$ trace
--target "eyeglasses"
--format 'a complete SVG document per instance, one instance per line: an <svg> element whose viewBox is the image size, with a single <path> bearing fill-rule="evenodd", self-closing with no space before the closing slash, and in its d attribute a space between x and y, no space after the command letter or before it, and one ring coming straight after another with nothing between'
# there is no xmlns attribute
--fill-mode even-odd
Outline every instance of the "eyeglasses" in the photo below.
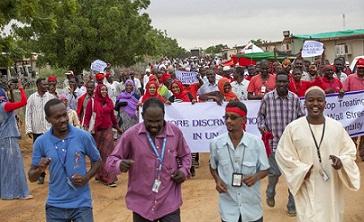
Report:
<svg viewBox="0 0 364 222"><path fill-rule="evenodd" d="M226 120L228 120L230 117L230 120L235 120L239 118L240 117L242 116L230 115L231 116L227 115L222 117Z"/></svg>

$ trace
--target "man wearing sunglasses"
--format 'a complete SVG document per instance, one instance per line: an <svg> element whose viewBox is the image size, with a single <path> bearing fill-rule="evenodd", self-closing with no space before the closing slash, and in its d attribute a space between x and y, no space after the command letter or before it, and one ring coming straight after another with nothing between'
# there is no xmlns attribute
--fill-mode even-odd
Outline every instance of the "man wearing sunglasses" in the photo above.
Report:
<svg viewBox="0 0 364 222"><path fill-rule="evenodd" d="M269 164L264 145L261 139L244 131L245 129L247 109L243 103L237 100L232 100L227 104L225 114L225 122L228 132L221 135L214 139L210 144L210 171L216 183L216 189L219 193L219 211L222 221L236 222L247 221L263 221L263 210L260 191L261 179L268 175L269 171Z"/></svg>

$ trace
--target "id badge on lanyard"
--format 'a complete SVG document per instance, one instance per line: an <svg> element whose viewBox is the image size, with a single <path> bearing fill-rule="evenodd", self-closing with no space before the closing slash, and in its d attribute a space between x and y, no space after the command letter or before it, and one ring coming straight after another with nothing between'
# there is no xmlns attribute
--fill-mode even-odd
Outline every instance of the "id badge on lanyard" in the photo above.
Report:
<svg viewBox="0 0 364 222"><path fill-rule="evenodd" d="M167 139L166 135L163 140L162 150L160 155L156 147L149 134L147 134L147 137L150 144L158 160L159 160L158 175L157 179L155 179L153 184L152 187L152 192L157 193L158 193L161 185L161 181L160 179L162 168L162 163L164 158L164 154L166 146L166 137Z"/></svg>

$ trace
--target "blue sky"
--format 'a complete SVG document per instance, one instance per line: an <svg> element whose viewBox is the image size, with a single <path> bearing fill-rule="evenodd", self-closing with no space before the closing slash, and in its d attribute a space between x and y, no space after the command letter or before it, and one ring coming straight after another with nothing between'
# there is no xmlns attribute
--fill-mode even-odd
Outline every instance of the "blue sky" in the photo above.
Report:
<svg viewBox="0 0 364 222"><path fill-rule="evenodd" d="M284 1L280 0L271 1L265 0L224 0L183 0L179 1L173 0L152 0L147 12L152 20L153 27L167 32L168 36L177 39L179 45L189 50L196 47L201 47L204 49L212 45L225 44L230 47L247 44L252 39L261 39L271 41L279 41L283 39L283 31L288 30L294 34L310 34L351 29L364 29L364 0L352 0L348 1L340 0L304 0L306 1L288 0ZM343 14L345 14L345 27L343 20Z"/></svg>

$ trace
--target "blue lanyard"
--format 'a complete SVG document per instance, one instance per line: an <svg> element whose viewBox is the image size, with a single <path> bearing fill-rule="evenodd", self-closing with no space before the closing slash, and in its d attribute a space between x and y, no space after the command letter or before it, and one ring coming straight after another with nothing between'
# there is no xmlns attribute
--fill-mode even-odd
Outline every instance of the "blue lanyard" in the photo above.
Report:
<svg viewBox="0 0 364 222"><path fill-rule="evenodd" d="M158 152L156 147L149 134L147 132L147 137L150 144L154 152L158 159L160 164L159 163L158 172L158 181L160 178L162 168L162 164L164 157L165 150L166 146L166 141L167 137L165 136L164 136L162 148L161 154L161 156Z"/></svg>

